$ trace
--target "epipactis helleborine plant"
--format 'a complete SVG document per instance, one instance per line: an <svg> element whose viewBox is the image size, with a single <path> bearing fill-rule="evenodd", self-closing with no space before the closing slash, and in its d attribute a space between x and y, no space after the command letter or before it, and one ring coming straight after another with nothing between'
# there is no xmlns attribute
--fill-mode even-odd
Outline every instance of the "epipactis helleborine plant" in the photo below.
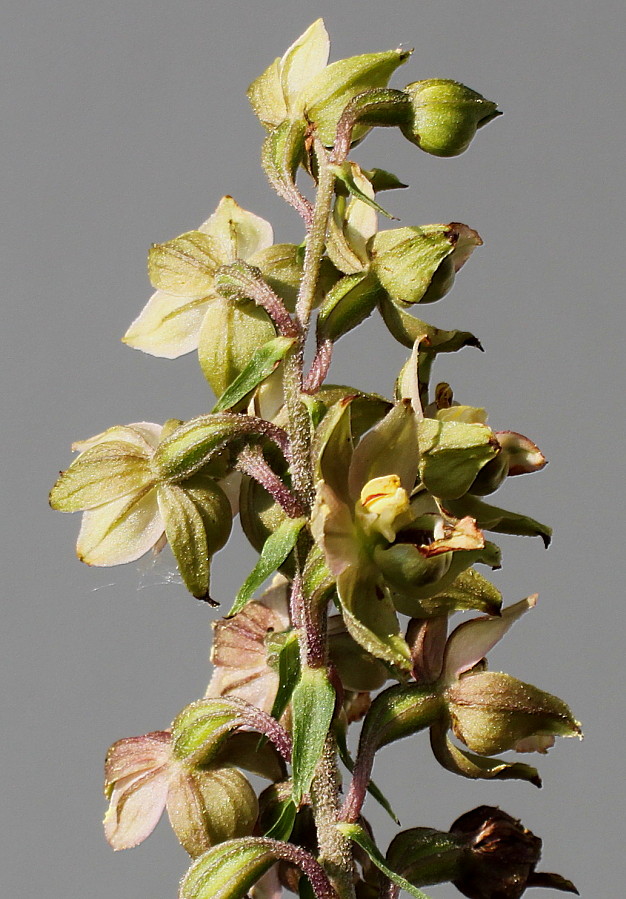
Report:
<svg viewBox="0 0 626 899"><path fill-rule="evenodd" d="M487 805L463 814L447 833L421 826L399 832L384 853L362 813L368 792L395 818L390 802L370 778L376 753L388 743L428 729L435 760L463 778L541 782L535 767L497 757L508 751L545 753L558 736L580 736L580 727L564 701L507 674L488 671L485 657L518 617L535 605L534 596L503 608L501 593L480 569L500 567L497 533L539 536L547 547L551 528L526 515L484 501L508 478L541 470L547 461L532 440L512 430L492 431L483 407L458 404L448 383L430 384L436 356L481 344L471 332L444 329L417 318L414 307L443 299L482 240L473 228L458 222L380 228L379 193L407 186L385 168L364 169L349 155L374 127L393 128L426 154L448 158L466 151L478 129L500 115L495 103L455 81L431 77L395 89L388 82L412 54L399 48L329 62L329 37L320 18L254 81L247 94L264 130L262 165L272 187L300 216L304 231L293 243L275 243L272 225L225 195L203 225L149 249L148 270L155 292L122 338L129 346L168 360L197 350L200 369L216 396L213 407L188 420L118 425L72 446L79 454L53 487L49 501L56 510L84 513L76 553L89 566L129 563L169 543L187 591L210 604L211 559L228 541L236 514L259 559L214 629L212 672L206 695L187 705L165 729L116 741L107 754L105 836L114 849L130 848L147 838L166 808L174 833L193 861L180 886L180 899L277 899L287 890L318 899L394 899L401 889L423 898L422 885L450 882L475 899L514 899L535 884L576 893L570 880L535 871L542 842L510 815ZM409 352L388 397L327 381L336 342L378 310L382 326ZM357 757L348 753L347 730L361 721ZM474 614L448 634L449 618L456 612ZM263 777L271 784L259 794L244 771Z"/></svg>

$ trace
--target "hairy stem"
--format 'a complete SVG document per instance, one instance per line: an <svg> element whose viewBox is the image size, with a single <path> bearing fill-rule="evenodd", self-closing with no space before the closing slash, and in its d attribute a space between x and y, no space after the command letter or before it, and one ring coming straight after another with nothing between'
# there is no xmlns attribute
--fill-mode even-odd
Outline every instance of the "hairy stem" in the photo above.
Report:
<svg viewBox="0 0 626 899"><path fill-rule="evenodd" d="M313 782L311 790L321 862L336 890L340 899L355 899L354 882L354 863L350 841L335 827L339 819L339 802L340 780L337 767L337 749L334 737L329 733Z"/></svg>

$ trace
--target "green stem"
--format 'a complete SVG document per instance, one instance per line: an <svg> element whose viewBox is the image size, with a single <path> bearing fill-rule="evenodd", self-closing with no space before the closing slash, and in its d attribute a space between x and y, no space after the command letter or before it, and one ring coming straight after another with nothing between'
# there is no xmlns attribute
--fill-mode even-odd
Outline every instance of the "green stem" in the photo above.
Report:
<svg viewBox="0 0 626 899"><path fill-rule="evenodd" d="M351 842L335 827L340 818L339 799L340 780L337 765L337 749L334 737L329 733L312 785L311 792L319 849L319 860L326 871L340 899L355 899L354 878L354 865Z"/></svg>
<svg viewBox="0 0 626 899"><path fill-rule="evenodd" d="M318 186L312 223L307 239L303 271L296 309L296 315L302 327L305 340L318 281L320 267L325 247L326 235L331 212L334 193L335 176L329 167L328 155L322 144L316 139L315 148L318 165Z"/></svg>

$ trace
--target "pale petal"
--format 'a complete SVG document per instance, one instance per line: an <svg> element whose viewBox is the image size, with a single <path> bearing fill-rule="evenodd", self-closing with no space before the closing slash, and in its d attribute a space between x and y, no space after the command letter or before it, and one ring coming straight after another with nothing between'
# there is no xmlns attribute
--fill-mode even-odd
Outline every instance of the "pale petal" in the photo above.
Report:
<svg viewBox="0 0 626 899"><path fill-rule="evenodd" d="M453 632L448 640L445 653L443 675L449 684L463 672L469 670L481 660L504 635L515 621L536 604L537 598L536 594L502 610L501 617L480 617L459 625Z"/></svg>
<svg viewBox="0 0 626 899"><path fill-rule="evenodd" d="M157 447L163 426L149 422L138 422L123 426L113 426L105 431L85 440L77 441L72 444L72 450L82 452L96 445L108 442L116 442L120 441L131 444L148 455L152 455L152 451Z"/></svg>
<svg viewBox="0 0 626 899"><path fill-rule="evenodd" d="M84 513L77 543L77 554L80 559L90 565L105 567L134 561L143 555L158 542L164 530L163 522L159 514L155 489L151 487L148 491L131 498L126 497L93 510Z"/></svg>
<svg viewBox="0 0 626 899"><path fill-rule="evenodd" d="M173 359L197 349L200 330L209 300L216 298L214 294L200 298L182 297L156 290L140 314L131 325L122 339L128 345L155 356Z"/></svg>
<svg viewBox="0 0 626 899"><path fill-rule="evenodd" d="M309 81L323 70L327 64L330 47L330 40L321 17L313 23L288 49L283 56L280 65L282 90L289 112L298 112L297 101L298 96Z"/></svg>
<svg viewBox="0 0 626 899"><path fill-rule="evenodd" d="M161 767L169 761L170 754L171 735L169 731L159 731L140 736L122 739L113 744L108 751L105 763L105 789L112 787L121 779L146 773L150 770Z"/></svg>
<svg viewBox="0 0 626 899"><path fill-rule="evenodd" d="M353 454L349 475L349 488L351 496L356 501L364 484L374 478L396 473L400 478L401 486L410 494L414 486L418 465L418 448L416 419L410 403L404 402L394 406L384 418L361 439Z"/></svg>
<svg viewBox="0 0 626 899"><path fill-rule="evenodd" d="M165 806L169 783L169 775L166 765L147 774L124 778L117 783L111 795L111 801L104 820L105 837L114 850L132 848L147 838L154 829L160 818Z"/></svg>
<svg viewBox="0 0 626 899"><path fill-rule="evenodd" d="M321 482L318 486L311 524L313 535L319 546L323 549L329 569L336 576L351 566L359 565L358 546L354 526L349 508L337 496L327 483Z"/></svg>
<svg viewBox="0 0 626 899"><path fill-rule="evenodd" d="M255 252L268 248L273 242L273 230L271 224L262 218L240 207L231 196L224 196L220 202L215 212L200 226L198 230L211 236L216 241L222 264L233 263L237 258L246 259Z"/></svg>
<svg viewBox="0 0 626 899"><path fill-rule="evenodd" d="M555 736L551 735L533 735L517 742L513 748L517 752L523 753L526 752L536 752L544 754L555 744Z"/></svg>
<svg viewBox="0 0 626 899"><path fill-rule="evenodd" d="M344 229L344 233L350 247L360 260L366 269L369 265L369 256L367 252L367 242L378 232L378 213L374 208L357 198L353 197L348 204ZM352 163L352 173L355 184L364 195L374 200L375 194L372 186L368 179L362 174L359 166Z"/></svg>

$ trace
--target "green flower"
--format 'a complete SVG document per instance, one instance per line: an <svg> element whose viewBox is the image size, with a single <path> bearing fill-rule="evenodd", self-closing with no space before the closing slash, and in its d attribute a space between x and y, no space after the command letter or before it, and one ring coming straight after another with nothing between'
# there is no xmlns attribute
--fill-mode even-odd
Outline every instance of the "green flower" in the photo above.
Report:
<svg viewBox="0 0 626 899"><path fill-rule="evenodd" d="M416 595L420 590L432 593L445 575L455 577L463 569L453 565L453 556L464 551L481 551L484 546L483 536L470 518L459 521L445 521L433 499L424 494L412 499L419 463L416 417L409 402L399 403L351 449L349 414L349 401L338 403L326 422L328 434L320 449L316 503L312 518L312 530L330 571L335 578L338 596L345 623L352 637L371 654L404 671L410 669L410 652L400 632L394 601L394 593ZM467 566L475 557L467 553Z"/></svg>

